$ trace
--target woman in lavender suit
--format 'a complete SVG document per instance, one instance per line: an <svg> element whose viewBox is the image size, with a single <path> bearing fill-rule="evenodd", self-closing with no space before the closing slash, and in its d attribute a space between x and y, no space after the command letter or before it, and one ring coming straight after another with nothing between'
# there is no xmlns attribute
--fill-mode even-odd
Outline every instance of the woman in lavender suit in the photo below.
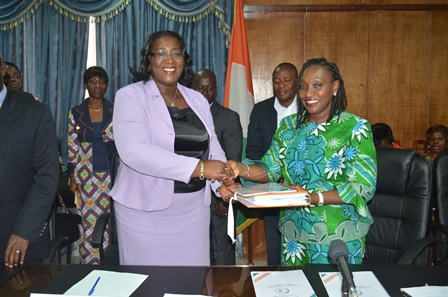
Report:
<svg viewBox="0 0 448 297"><path fill-rule="evenodd" d="M226 166L226 159L214 131L213 121L208 102L200 93L182 86L178 82L186 72L183 67L188 63L184 40L176 33L169 31L160 31L150 35L142 48L140 69L132 72L138 82L129 85L116 92L113 125L116 146L122 162L119 168L115 183L110 194L114 198L120 251L120 265L209 265L209 232L211 191L221 190L220 181L227 181L226 175L233 175Z"/></svg>

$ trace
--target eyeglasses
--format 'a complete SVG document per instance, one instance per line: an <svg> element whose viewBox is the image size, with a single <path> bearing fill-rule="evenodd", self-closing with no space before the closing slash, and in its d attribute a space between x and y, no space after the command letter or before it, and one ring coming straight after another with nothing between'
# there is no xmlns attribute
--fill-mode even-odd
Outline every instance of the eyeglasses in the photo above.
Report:
<svg viewBox="0 0 448 297"><path fill-rule="evenodd" d="M174 50L176 51L174 51L170 53L166 51L158 51L154 53L150 52L149 55L155 57L160 61L163 61L168 59L171 54L172 59L177 60L182 60L183 58L183 53L180 51Z"/></svg>
<svg viewBox="0 0 448 297"><path fill-rule="evenodd" d="M202 93L206 90L209 93L213 92L213 91L217 88L213 86L209 86L205 88L206 87L200 86L196 88L195 89L195 90L201 93Z"/></svg>

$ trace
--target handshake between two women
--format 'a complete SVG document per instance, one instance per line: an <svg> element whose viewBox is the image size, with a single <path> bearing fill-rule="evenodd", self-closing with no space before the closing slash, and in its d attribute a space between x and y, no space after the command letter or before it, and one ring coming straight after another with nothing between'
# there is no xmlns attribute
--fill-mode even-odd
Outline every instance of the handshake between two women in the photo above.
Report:
<svg viewBox="0 0 448 297"><path fill-rule="evenodd" d="M239 176L243 177L244 179L264 183L268 181L268 178L264 167L258 164L252 165L245 164L233 160L229 160L225 163L217 160L209 160L205 161L200 161L192 177L206 178L211 180L213 182L217 180L222 184L215 191L220 194L225 203L229 201L233 195L233 191L230 191L229 187L240 188L241 184L234 181Z"/></svg>

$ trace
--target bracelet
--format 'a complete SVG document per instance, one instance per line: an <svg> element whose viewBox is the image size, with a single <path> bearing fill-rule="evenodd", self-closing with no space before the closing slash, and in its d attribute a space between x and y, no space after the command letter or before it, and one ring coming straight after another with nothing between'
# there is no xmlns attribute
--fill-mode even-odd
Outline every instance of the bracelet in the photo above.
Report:
<svg viewBox="0 0 448 297"><path fill-rule="evenodd" d="M319 198L319 202L318 200L317 206L321 206L324 205L324 198L322 193L321 192L317 193L317 194Z"/></svg>
<svg viewBox="0 0 448 297"><path fill-rule="evenodd" d="M248 164L245 164L247 168L247 179L249 179L250 175L250 168Z"/></svg>
<svg viewBox="0 0 448 297"><path fill-rule="evenodd" d="M223 184L221 184L216 190L217 193L220 194L221 194L220 191L223 186Z"/></svg>
<svg viewBox="0 0 448 297"><path fill-rule="evenodd" d="M199 178L200 180L204 180L205 176L204 178L204 163L201 159L200 162L200 174Z"/></svg>

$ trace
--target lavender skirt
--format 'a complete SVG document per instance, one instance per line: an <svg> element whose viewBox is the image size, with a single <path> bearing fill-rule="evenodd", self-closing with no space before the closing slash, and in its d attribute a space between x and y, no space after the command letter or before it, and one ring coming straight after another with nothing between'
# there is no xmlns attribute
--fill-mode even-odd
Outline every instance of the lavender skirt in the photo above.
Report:
<svg viewBox="0 0 448 297"><path fill-rule="evenodd" d="M118 233L120 264L125 265L200 266L210 266L209 234L210 214L210 207L204 205L205 190L192 193L175 194L171 206L164 211L144 211L129 208L121 204L114 202Z"/></svg>

